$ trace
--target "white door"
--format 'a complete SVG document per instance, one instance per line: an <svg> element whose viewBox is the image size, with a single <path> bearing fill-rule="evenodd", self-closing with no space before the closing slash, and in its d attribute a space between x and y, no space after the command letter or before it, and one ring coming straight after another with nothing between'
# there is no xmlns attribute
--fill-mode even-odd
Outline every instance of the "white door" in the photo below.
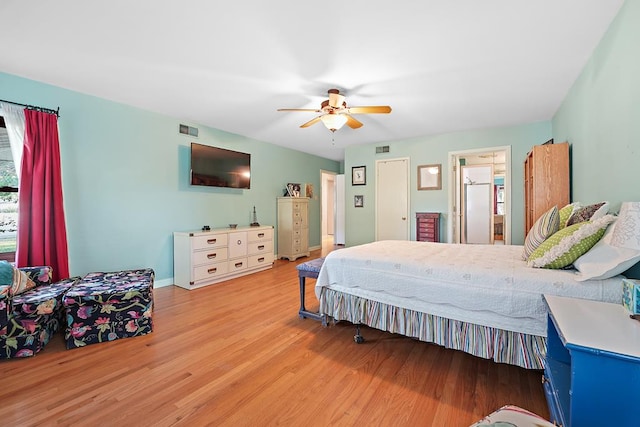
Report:
<svg viewBox="0 0 640 427"><path fill-rule="evenodd" d="M409 220L409 159L400 159L382 160L376 161L376 215L375 219L376 225L376 240L409 240L410 225Z"/></svg>

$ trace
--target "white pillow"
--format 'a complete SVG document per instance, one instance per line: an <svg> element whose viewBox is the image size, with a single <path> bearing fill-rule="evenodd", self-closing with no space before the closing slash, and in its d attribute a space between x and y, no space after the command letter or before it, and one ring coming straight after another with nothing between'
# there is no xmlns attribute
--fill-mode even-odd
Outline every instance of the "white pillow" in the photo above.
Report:
<svg viewBox="0 0 640 427"><path fill-rule="evenodd" d="M640 261L640 250L614 246L611 243L618 222L609 227L604 237L585 254L578 258L573 264L578 271L576 274L576 281L595 280L601 280L613 277L624 272Z"/></svg>
<svg viewBox="0 0 640 427"><path fill-rule="evenodd" d="M617 226L614 230L611 241L611 244L617 247L622 247L636 250L640 250L640 202L622 202L618 217Z"/></svg>

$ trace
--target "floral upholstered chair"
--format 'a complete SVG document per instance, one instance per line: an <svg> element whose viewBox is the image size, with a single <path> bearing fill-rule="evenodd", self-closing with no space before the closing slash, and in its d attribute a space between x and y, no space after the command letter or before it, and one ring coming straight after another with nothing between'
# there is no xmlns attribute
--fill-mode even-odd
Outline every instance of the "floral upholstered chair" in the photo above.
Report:
<svg viewBox="0 0 640 427"><path fill-rule="evenodd" d="M62 295L80 278L65 279L56 283L51 283L52 268L47 266L16 268L5 261L0 261L0 358L26 357L35 355L48 343L51 337L58 329L63 319Z"/></svg>

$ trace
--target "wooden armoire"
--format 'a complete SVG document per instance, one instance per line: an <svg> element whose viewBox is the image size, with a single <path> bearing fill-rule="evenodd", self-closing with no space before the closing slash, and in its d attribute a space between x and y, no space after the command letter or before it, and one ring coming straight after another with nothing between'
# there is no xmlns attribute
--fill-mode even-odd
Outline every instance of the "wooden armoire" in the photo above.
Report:
<svg viewBox="0 0 640 427"><path fill-rule="evenodd" d="M560 209L570 203L569 142L556 144L550 143L534 146L527 156L524 163L524 171L525 223L525 235L539 217L555 205Z"/></svg>

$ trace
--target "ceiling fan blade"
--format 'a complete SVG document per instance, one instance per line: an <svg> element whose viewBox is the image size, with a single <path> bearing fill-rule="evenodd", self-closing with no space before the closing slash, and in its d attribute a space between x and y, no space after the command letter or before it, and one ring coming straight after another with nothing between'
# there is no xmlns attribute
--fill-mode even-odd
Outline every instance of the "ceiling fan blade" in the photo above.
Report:
<svg viewBox="0 0 640 427"><path fill-rule="evenodd" d="M347 121L346 123L350 128L355 129L362 127L363 125L362 123L348 114L343 114L347 117Z"/></svg>
<svg viewBox="0 0 640 427"><path fill-rule="evenodd" d="M391 112L391 106L363 106L361 107L348 107L346 111L350 114L386 114Z"/></svg>
<svg viewBox="0 0 640 427"><path fill-rule="evenodd" d="M278 111L285 111L292 112L290 111L299 112L321 112L321 110L315 109L305 109L287 108L282 108L277 110Z"/></svg>
<svg viewBox="0 0 640 427"><path fill-rule="evenodd" d="M300 128L305 128L310 126L320 121L322 116L319 116L301 125Z"/></svg>

